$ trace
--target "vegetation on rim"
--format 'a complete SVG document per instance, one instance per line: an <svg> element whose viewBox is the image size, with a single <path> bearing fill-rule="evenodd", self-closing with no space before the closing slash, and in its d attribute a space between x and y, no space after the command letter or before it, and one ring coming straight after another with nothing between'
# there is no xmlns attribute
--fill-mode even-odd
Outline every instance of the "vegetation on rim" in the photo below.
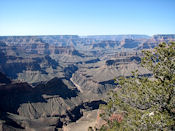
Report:
<svg viewBox="0 0 175 131"><path fill-rule="evenodd" d="M139 76L137 71L133 72L133 77L128 78L122 77L116 80L119 88L115 91L110 92L107 101L107 105L102 105L100 109L104 112L100 115L106 122L106 124L102 126L100 130L108 130L110 131L117 130L121 131L126 130L175 130L175 43L173 42L168 43L170 44L162 43L152 51L148 50L143 52L144 56L141 61L142 66L153 72L152 78L145 77Z"/></svg>

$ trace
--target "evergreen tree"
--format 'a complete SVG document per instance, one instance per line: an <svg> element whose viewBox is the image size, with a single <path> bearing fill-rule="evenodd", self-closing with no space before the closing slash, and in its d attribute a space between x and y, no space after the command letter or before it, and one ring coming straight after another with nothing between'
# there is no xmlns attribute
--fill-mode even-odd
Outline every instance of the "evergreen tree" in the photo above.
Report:
<svg viewBox="0 0 175 131"><path fill-rule="evenodd" d="M162 43L157 47L152 50L143 51L144 56L141 63L143 67L144 67L151 71L153 75L151 78L139 76L137 71L133 72L133 76L129 78L122 77L117 80L118 85L118 89L109 93L109 97L107 100L107 105L102 105L101 109L104 113L100 116L108 123L102 126L101 130L116 130L120 131L141 130L175 130L175 43L173 42L168 43L170 44ZM120 119L113 117L115 115L121 115Z"/></svg>

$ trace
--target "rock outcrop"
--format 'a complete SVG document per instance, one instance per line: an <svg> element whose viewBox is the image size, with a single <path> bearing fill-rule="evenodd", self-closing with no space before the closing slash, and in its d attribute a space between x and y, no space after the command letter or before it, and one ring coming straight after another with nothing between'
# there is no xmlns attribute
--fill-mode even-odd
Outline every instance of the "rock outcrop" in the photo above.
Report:
<svg viewBox="0 0 175 131"><path fill-rule="evenodd" d="M91 110L98 109L100 104L106 104L101 100L90 99L88 100L83 98L83 97L71 81L67 80L63 78L62 79L58 78L54 78L46 83L40 84L32 88L28 83L14 83L16 82L0 85L0 121L1 129L8 130L33 130L31 129L38 130L55 130L63 127L63 125L70 122L74 122L80 118L83 114L83 110Z"/></svg>

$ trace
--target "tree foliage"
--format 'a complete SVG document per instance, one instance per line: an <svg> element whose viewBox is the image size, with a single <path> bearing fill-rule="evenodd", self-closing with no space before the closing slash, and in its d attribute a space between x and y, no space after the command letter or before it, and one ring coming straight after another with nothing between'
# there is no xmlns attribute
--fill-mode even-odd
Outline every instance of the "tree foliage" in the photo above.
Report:
<svg viewBox="0 0 175 131"><path fill-rule="evenodd" d="M168 43L170 44L162 43L157 47L152 50L143 51L144 56L141 63L143 67L144 67L151 71L153 74L151 78L139 76L137 71L133 72L133 76L129 78L122 77L117 80L118 86L119 84L117 91L111 91L107 100L107 105L102 105L101 108L104 112L101 117L108 123L102 126L101 130L117 130L121 131L126 130L126 131L135 130L175 130L175 43L173 42ZM110 118L114 114L122 114L122 121L114 120L111 121Z"/></svg>

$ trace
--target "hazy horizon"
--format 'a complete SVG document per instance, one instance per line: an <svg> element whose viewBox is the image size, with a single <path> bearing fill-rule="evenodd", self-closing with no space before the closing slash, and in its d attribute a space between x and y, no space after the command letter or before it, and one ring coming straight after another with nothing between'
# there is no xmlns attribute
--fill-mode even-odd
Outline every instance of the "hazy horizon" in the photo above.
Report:
<svg viewBox="0 0 175 131"><path fill-rule="evenodd" d="M86 1L76 0L38 0L32 0L28 1L20 0L1 0L0 3L1 7L0 18L1 18L0 25L0 36L23 36L46 35L77 35L81 36L98 35L122 35L129 34L148 35L150 36L158 34L175 34L175 7L174 9L175 1L173 0L141 0L143 1L135 0L90 0Z"/></svg>
<svg viewBox="0 0 175 131"><path fill-rule="evenodd" d="M141 35L146 36L147 36L151 37L155 35L175 35L175 33L173 34L155 34L151 35L143 34L110 34L112 35L106 34L107 35L103 34L98 34L92 35L94 34L90 35L84 35L70 34L51 34L37 35L31 35L33 34L29 35L24 35L26 34L22 35L0 35L0 37L9 36L25 36L23 37L28 36L63 36L61 35L66 36L70 36L68 35L73 36L85 37L92 36L120 36L124 35L122 36L129 35L134 35L143 36Z"/></svg>

